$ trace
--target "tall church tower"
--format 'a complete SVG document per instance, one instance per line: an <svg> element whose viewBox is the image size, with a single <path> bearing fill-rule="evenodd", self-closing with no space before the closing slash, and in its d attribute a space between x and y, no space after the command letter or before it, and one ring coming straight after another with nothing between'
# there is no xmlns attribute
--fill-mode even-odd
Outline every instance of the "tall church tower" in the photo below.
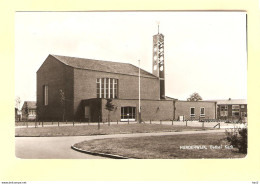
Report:
<svg viewBox="0 0 260 184"><path fill-rule="evenodd" d="M159 24L158 26L158 34L154 35L153 38L153 65L152 72L155 76L159 77L160 85L160 99L165 99L165 78L164 55L164 35L159 33Z"/></svg>

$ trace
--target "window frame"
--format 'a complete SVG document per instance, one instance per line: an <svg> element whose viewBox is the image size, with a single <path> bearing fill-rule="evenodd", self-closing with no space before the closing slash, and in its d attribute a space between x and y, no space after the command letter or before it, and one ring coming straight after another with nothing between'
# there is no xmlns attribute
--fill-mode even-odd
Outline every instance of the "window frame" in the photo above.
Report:
<svg viewBox="0 0 260 184"><path fill-rule="evenodd" d="M240 110L240 105L232 105L232 116L240 116L241 115Z"/></svg>
<svg viewBox="0 0 260 184"><path fill-rule="evenodd" d="M120 116L120 120L123 121L129 121L127 120L131 121L135 121L136 119L136 114L137 116L136 111L136 107L134 106L122 106L121 109ZM128 113L129 115L129 116L127 115Z"/></svg>
<svg viewBox="0 0 260 184"><path fill-rule="evenodd" d="M195 107L190 107L190 117L193 118L195 117ZM191 110L194 109L194 114L192 114Z"/></svg>
<svg viewBox="0 0 260 184"><path fill-rule="evenodd" d="M110 78L104 77L102 78L97 78L96 81L96 90L97 98L111 98L113 99L118 98L118 79L114 78Z"/></svg>
<svg viewBox="0 0 260 184"><path fill-rule="evenodd" d="M200 107L200 117L205 117L205 113L206 115L205 111L205 107ZM201 113L201 111L203 108L204 114Z"/></svg>
<svg viewBox="0 0 260 184"><path fill-rule="evenodd" d="M43 85L43 105L46 106L48 105L48 95L49 97L48 93L49 93L48 85Z"/></svg>

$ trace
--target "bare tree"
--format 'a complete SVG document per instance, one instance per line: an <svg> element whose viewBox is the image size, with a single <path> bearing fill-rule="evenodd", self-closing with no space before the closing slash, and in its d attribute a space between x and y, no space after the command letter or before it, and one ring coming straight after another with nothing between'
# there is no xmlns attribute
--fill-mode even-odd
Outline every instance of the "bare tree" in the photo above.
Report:
<svg viewBox="0 0 260 184"><path fill-rule="evenodd" d="M29 112L29 110L27 102L23 103L25 104L24 110L24 114L25 114L27 120L28 120Z"/></svg>
<svg viewBox="0 0 260 184"><path fill-rule="evenodd" d="M189 98L187 98L187 101L198 101L202 100L202 97L196 92L195 91L192 95L191 94Z"/></svg>
<svg viewBox="0 0 260 184"><path fill-rule="evenodd" d="M40 106L38 100L36 103L36 120L40 121L39 120L41 115L42 109Z"/></svg>
<svg viewBox="0 0 260 184"><path fill-rule="evenodd" d="M18 97L16 97L15 102L16 102L15 106L19 111L20 107L21 99L18 95Z"/></svg>
<svg viewBox="0 0 260 184"><path fill-rule="evenodd" d="M65 92L61 89L59 90L60 98L60 103L62 110L62 118L64 122L65 116Z"/></svg>

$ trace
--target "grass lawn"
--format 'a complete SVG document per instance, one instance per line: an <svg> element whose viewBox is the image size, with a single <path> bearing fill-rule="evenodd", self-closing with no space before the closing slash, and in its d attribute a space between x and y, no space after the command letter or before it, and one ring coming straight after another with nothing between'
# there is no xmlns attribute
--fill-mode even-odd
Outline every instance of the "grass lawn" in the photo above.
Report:
<svg viewBox="0 0 260 184"><path fill-rule="evenodd" d="M224 145L229 145L225 138L225 133L210 133L206 134L194 134L182 135L160 136L141 137L131 138L123 138L103 139L88 141L81 142L74 145L75 147L83 149L88 151L106 153L119 155L132 158L153 159L169 159L180 158L178 159L187 158L242 158L246 156L245 154L238 153L236 149L226 149ZM193 146L192 145L203 146L208 149L180 149L180 146ZM221 149L210 149L210 145L217 146L223 145Z"/></svg>
<svg viewBox="0 0 260 184"><path fill-rule="evenodd" d="M111 126L101 124L100 126L100 130L98 130L98 126L96 125L89 125L67 126L58 126L60 127L55 126L31 128L16 128L15 131L15 136L43 136L41 137L48 136L79 136L96 135L115 134L134 133L167 132L175 132L193 130L204 130L213 129L211 128L192 127L180 126L165 125L153 124L136 124L114 125L109 125Z"/></svg>

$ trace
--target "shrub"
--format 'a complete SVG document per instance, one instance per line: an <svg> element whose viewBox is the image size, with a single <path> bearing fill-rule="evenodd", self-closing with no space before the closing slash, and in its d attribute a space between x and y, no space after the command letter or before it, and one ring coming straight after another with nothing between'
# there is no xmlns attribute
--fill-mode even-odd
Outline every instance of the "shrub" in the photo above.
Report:
<svg viewBox="0 0 260 184"><path fill-rule="evenodd" d="M227 141L230 142L230 143L234 148L238 148L239 152L243 153L247 153L247 127L245 128L235 128L228 130L230 131L226 130Z"/></svg>

